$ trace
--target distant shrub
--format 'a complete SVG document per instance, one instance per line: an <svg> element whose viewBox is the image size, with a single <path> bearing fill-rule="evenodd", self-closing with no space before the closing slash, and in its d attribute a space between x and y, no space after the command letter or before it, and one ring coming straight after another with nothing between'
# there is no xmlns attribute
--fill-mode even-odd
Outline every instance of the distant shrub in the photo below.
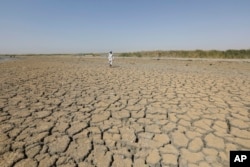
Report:
<svg viewBox="0 0 250 167"><path fill-rule="evenodd" d="M133 56L129 53L122 53L118 56L125 57L130 57Z"/></svg>
<svg viewBox="0 0 250 167"><path fill-rule="evenodd" d="M250 49L246 50L228 50L224 51L212 50L195 50L191 51L179 50L161 51L147 51L139 52L123 53L119 54L119 56L124 57L158 57L156 58L165 57L174 57L193 58L224 58L228 59L228 58L232 59L237 58L250 58Z"/></svg>

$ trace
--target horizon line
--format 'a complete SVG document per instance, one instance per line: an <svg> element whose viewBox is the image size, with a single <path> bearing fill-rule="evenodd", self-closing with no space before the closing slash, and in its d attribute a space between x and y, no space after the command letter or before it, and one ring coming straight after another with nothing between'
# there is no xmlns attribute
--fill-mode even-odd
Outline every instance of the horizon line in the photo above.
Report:
<svg viewBox="0 0 250 167"><path fill-rule="evenodd" d="M162 50L147 50L129 51L113 52L116 53L128 53L145 52L161 52L178 51L218 51L222 52L232 50L236 51L245 50L250 50L250 48L244 49L178 49ZM85 54L99 54L108 53L109 51L105 52L63 52L65 53L61 52L62 53L58 52L42 53L43 52L39 53L0 53L0 55L14 55L12 54L19 55L68 55Z"/></svg>

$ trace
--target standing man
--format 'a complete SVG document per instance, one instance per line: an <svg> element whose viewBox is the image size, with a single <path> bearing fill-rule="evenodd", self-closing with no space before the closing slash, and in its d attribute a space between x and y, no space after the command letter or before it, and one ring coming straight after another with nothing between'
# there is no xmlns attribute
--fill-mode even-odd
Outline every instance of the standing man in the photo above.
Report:
<svg viewBox="0 0 250 167"><path fill-rule="evenodd" d="M109 66L112 67L112 62L114 58L113 57L112 51L110 51L108 56Z"/></svg>

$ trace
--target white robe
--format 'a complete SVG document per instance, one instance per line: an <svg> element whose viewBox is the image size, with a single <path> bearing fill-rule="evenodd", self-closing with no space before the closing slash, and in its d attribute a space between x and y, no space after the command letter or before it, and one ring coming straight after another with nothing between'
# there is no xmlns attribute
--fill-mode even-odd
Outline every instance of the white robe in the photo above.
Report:
<svg viewBox="0 0 250 167"><path fill-rule="evenodd" d="M112 65L113 57L112 53L109 53L108 58L109 64Z"/></svg>

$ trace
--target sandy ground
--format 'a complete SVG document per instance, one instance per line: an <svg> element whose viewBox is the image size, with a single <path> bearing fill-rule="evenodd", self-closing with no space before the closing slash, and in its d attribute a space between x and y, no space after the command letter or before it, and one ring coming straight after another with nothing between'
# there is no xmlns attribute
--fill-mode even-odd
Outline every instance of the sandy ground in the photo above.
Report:
<svg viewBox="0 0 250 167"><path fill-rule="evenodd" d="M66 57L21 57L17 60L0 62L0 166L31 167L63 166L68 167L98 166L103 167L115 166L119 167L126 166L177 166L181 167L192 166L212 166L216 167L229 166L229 150L250 150L250 62L235 61L225 62L221 61L183 60L162 60L127 58L116 58L113 67L109 69L107 60L102 58Z"/></svg>

